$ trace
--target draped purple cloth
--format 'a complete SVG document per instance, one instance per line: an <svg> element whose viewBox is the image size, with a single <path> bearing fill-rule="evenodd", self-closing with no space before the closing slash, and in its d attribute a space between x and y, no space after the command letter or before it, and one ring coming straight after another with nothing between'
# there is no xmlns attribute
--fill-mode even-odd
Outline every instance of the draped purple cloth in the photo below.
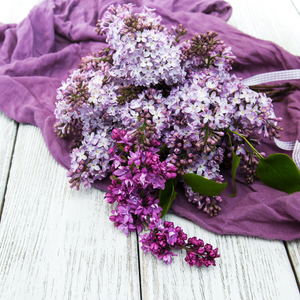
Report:
<svg viewBox="0 0 300 300"><path fill-rule="evenodd" d="M256 39L239 31L225 22L231 15L231 6L224 1L210 0L143 0L121 1L89 0L73 0L67 1L53 0L44 2L32 9L27 18L19 24L0 24L0 109L9 117L21 123L29 123L39 127L51 154L62 166L69 168L70 163L69 150L70 141L58 138L54 132L53 126L56 121L53 113L56 100L56 90L72 71L78 67L81 57L93 52L98 52L105 42L105 37L95 35L95 24L109 5L119 3L135 3L137 12L145 5L157 9L157 13L163 17L163 24L168 25L182 23L189 31L189 37L196 32L217 31L221 39L232 49L237 58L234 64L234 72L239 77L245 78L265 72L293 69L300 69L300 58L292 55L273 43ZM239 234L274 239L292 240L300 237L300 192L290 195L265 186L258 180L248 186L242 173L237 175L237 196L232 198L225 195L233 193L233 186L228 172L223 175L228 182L228 187L222 194L223 199L222 210L218 217L210 218L185 199L183 191L179 189L178 196L173 203L171 209L173 213L186 218L213 232L223 234ZM282 136L282 141L300 140L300 88L286 96L283 102L274 104L276 115L285 118L281 125L285 130ZM273 143L266 141L261 147L266 153L281 152ZM97 188L107 189L108 180L96 184ZM294 82L299 88L300 82Z"/></svg>

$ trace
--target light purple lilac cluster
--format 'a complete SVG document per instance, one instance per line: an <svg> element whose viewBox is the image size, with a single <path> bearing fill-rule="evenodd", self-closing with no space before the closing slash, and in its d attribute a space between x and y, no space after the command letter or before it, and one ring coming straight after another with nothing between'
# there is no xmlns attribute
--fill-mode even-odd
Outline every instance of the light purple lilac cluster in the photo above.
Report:
<svg viewBox="0 0 300 300"><path fill-rule="evenodd" d="M175 37L169 34L163 25L160 24L162 18L153 13L154 9L145 8L140 14L132 15L132 3L121 7L110 6L98 24L101 34L106 34L108 43L111 49L114 49L113 62L110 72L114 77L125 79L127 84L131 84L145 86L155 85L162 81L168 85L183 82L186 72L181 66L180 54L181 55L180 45L176 45Z"/></svg>
<svg viewBox="0 0 300 300"><path fill-rule="evenodd" d="M182 175L193 173L222 184L221 166L229 165L233 151L241 158L241 169L245 171L248 184L254 180L259 157L245 144L244 137L256 147L263 137L275 138L282 129L276 123L282 119L275 117L270 99L265 94L257 93L243 84L239 78L229 73L234 57L230 48L218 39L215 31L196 35L189 40L179 41L187 32L182 25L172 27L170 31L160 24L161 18L147 7L140 13L132 14L132 4L115 7L111 5L98 24L98 33L107 35L107 48L83 58L79 67L57 91L57 100L55 114L58 121L55 127L59 137L74 137L71 155L71 166L69 172L71 187L79 188L81 184L88 188L96 181L112 174L112 182L106 197L109 203L118 203L110 219L127 234L132 231L142 231L147 223L152 233L143 237L143 249L150 251L167 262L171 261L170 247L182 246L175 238L170 241L170 236L182 236L173 227L162 223L159 219L161 210L155 191L165 187L165 182L175 177L183 183L188 201L196 203L197 207L211 216L215 216L221 209L222 197L201 195L185 184ZM183 247L188 247L187 261L195 265L208 265L209 257L214 257L214 250L191 238Z"/></svg>
<svg viewBox="0 0 300 300"><path fill-rule="evenodd" d="M110 157L107 151L115 144L110 135L114 128L125 128L129 130L145 130L145 140L151 135L165 145L167 150L164 158L176 166L178 175L193 173L221 183L224 179L220 173L220 165L227 161L233 151L242 158L242 168L247 174L247 181L252 182L255 177L255 170L258 160L255 154L247 148L242 138L232 132L242 135L256 145L262 137L278 137L278 132L282 129L275 123L281 119L274 116L271 100L264 94L256 93L243 84L235 75L230 75L231 63L234 57L229 48L216 38L216 33L210 32L198 35L181 43L179 37L186 32L182 27L172 28L173 32L167 31L160 23L161 18L155 15L151 9L145 8L141 14L132 14L132 5L125 5L116 7L111 6L98 24L100 33L106 33L109 48L101 50L98 56L92 55L83 58L81 65L58 90L56 114L58 121L56 128L61 136L75 133L76 137L71 155L71 168L68 174L71 179L72 186L79 187L82 182L88 188L96 180L106 177L111 170ZM213 216L220 210L218 203L222 201L220 196L210 197L193 192L191 188L185 185L187 199L197 204L198 208ZM228 133L233 143L233 150L229 144Z"/></svg>

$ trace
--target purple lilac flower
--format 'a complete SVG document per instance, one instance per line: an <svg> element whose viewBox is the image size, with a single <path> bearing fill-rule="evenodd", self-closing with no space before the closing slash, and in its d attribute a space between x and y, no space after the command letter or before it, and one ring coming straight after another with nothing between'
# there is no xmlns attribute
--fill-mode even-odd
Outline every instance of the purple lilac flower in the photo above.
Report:
<svg viewBox="0 0 300 300"><path fill-rule="evenodd" d="M180 248L186 250L186 256L185 260L192 266L195 265L199 267L203 265L207 267L211 265L215 265L215 258L219 258L218 249L213 249L210 244L206 244L200 239L194 237L187 240L187 236L179 226L175 227L173 223L165 221L163 224L161 219L153 220L154 225L150 224L149 228L154 227L150 232L142 235L140 241L142 245L141 249L145 251L145 255L150 252L159 259L164 261L166 265L172 263L173 257L177 255L170 251L173 249Z"/></svg>
<svg viewBox="0 0 300 300"><path fill-rule="evenodd" d="M126 235L135 230L141 231L144 227L143 223L155 216L159 215L162 209L158 206L159 200L153 192L156 189L164 189L164 185L166 180L177 176L176 169L171 163L165 162L160 162L159 157L151 148L147 151L142 151L138 148L135 152L133 150L136 139L133 132L127 132L124 130L113 129L113 138L118 145L122 145L121 151L119 148L111 148L110 153L113 159L112 168L113 179L111 184L108 188L109 192L106 195L107 201L110 203L118 202L117 208L113 212L111 219L119 229L124 231Z"/></svg>
<svg viewBox="0 0 300 300"><path fill-rule="evenodd" d="M180 38L187 32L182 25L173 26L169 32L161 23L161 17L156 15L153 9L145 7L141 13L132 14L132 3L121 6L110 6L98 23L98 33L106 34L107 48L83 58L79 67L58 89L55 113L57 120L55 129L59 136L74 138L70 154L71 161L69 173L71 187L79 189L80 184L89 189L95 181L110 176L111 182L105 197L109 203L116 205L110 218L126 235L134 231L141 232L146 226L151 231L142 236L142 249L153 254L167 264L171 263L174 256L173 248L183 248L187 251L186 260L190 265L214 265L214 259L218 257L217 250L195 238L188 239L180 227L174 227L173 223L160 221L161 211L157 191L163 189L166 181L176 178L183 183L182 175L190 172L222 184L221 165L230 164L233 150L241 159L241 169L246 172L246 182L254 181L258 158L245 143L241 136L246 137L255 147L263 137L277 138L282 129L276 124L282 119L275 116L271 99L264 94L254 92L235 76L230 74L234 57L230 47L226 47L222 41L216 39L217 34L213 32L195 34L193 38L180 42ZM221 209L222 198L218 195L213 197L196 193L184 183L185 194L188 201L196 204L199 209L211 216L216 216Z"/></svg>

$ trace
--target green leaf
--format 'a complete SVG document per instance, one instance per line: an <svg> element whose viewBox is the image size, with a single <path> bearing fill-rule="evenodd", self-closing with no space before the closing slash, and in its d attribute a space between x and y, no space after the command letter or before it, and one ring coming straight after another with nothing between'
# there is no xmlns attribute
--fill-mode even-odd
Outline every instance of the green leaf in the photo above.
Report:
<svg viewBox="0 0 300 300"><path fill-rule="evenodd" d="M278 190L283 191L289 194L300 191L300 173L296 165L292 159L288 155L284 154L275 153L263 159L260 159L256 170L257 175L262 182L268 186L272 187Z"/></svg>
<svg viewBox="0 0 300 300"><path fill-rule="evenodd" d="M175 189L177 182L177 178L173 179L171 179L166 181L165 184L165 189L159 191L159 206L161 206L163 210L162 209L161 215L161 219L167 213L173 201L176 197L177 193L175 190Z"/></svg>
<svg viewBox="0 0 300 300"><path fill-rule="evenodd" d="M219 195L226 187L228 182L220 184L212 180L207 179L203 177L193 173L189 173L184 175L183 176L184 180L187 185L191 187L194 192L197 192L204 195L210 196L214 196Z"/></svg>
<svg viewBox="0 0 300 300"><path fill-rule="evenodd" d="M234 185L234 193L231 195L227 195L231 197L237 196L236 195L237 191L236 180L236 172L238 167L240 163L240 157L234 152L232 152L232 159L231 174Z"/></svg>

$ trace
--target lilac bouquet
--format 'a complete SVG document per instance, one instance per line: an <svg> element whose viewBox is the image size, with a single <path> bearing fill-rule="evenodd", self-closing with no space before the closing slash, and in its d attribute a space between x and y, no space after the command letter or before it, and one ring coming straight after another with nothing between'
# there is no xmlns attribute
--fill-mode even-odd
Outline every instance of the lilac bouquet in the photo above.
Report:
<svg viewBox="0 0 300 300"><path fill-rule="evenodd" d="M60 137L74 136L71 154L71 165L68 175L72 187L79 189L81 183L88 189L97 180L110 176L111 183L105 196L108 202L115 205L110 220L127 235L131 232L149 230L141 236L142 249L151 252L167 264L171 263L174 255L172 248L186 249L186 261L192 266L215 265L215 258L219 257L218 250L196 238L188 238L181 228L161 219L165 215L176 196L176 185L183 185L187 200L196 204L199 209L211 216L216 216L221 209L222 198L219 194L225 189L226 184L220 171L222 166L232 165L233 181L238 165L245 171L247 183L251 183L257 175L264 173L270 164L264 153L259 153L255 148L263 137L277 138L282 128L276 124L282 119L275 117L272 106L272 100L262 93L258 93L243 84L239 78L229 74L234 57L230 47L226 47L213 31L196 35L190 40L180 41L187 31L180 25L167 30L161 23L161 17L156 15L153 10L145 7L141 13L132 14L132 4L115 7L111 5L97 25L98 34L106 34L108 47L95 54L83 58L79 67L57 91L57 100L55 114L58 121L55 127Z"/></svg>

